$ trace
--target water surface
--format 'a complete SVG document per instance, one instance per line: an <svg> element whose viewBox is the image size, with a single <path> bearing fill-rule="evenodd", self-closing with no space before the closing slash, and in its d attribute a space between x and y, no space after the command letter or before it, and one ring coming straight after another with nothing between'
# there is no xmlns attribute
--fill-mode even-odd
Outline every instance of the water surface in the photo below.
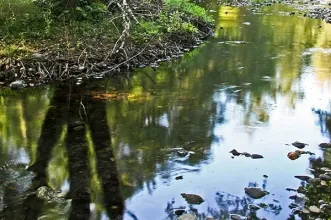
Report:
<svg viewBox="0 0 331 220"><path fill-rule="evenodd" d="M306 154L294 161L287 159L287 153L296 149L290 144L296 140L309 144L306 149L327 160L331 159L319 150L318 143L330 141L331 125L330 121L331 107L331 25L317 20L286 15L291 9L278 5L253 11L251 9L210 6L217 21L214 38L177 60L162 64L159 69L146 68L135 71L132 78L107 79L91 81L90 85L78 87L66 85L19 92L1 90L0 103L0 196L0 216L5 219L33 219L41 216L45 219L75 218L108 219L120 214L122 207L120 199L124 204L123 220L175 219L174 210L181 207L203 219L210 217L217 219L226 219L233 213L248 215L248 204L266 203L268 207L257 211L258 218L275 219L287 219L291 213L289 196L294 194L284 189L297 188L301 183L294 175L310 175L310 158ZM46 185L73 200L60 199L46 203L26 193L43 185ZM254 200L245 195L243 188L256 185L271 193L260 200ZM181 193L199 194L205 201L200 205L190 205L182 198ZM264 158L255 160L243 156L232 158L230 152L233 149L243 152L262 154ZM183 157L177 154L177 148L184 148L190 153ZM179 181L176 176L184 176ZM30 171L24 169L26 165Z"/></svg>

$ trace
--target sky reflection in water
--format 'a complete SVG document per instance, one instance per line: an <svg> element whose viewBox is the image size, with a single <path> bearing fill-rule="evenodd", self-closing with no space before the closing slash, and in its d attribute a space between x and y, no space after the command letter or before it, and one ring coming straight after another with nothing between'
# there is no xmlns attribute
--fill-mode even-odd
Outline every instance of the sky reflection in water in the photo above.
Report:
<svg viewBox="0 0 331 220"><path fill-rule="evenodd" d="M259 210L256 216L271 219L286 219L291 211L288 207L291 201L287 198L294 193L284 190L298 187L300 182L294 175L309 175L309 155L304 155L293 162L285 155L296 148L290 145L293 141L301 141L310 144L305 149L315 153L317 157L324 155L318 148L318 143L330 141L330 125L328 116L321 121L317 112L331 113L331 73L330 52L331 26L317 20L286 16L276 12L290 10L283 6L274 6L260 9L268 16L253 15L251 11L243 8L218 7L215 16L216 20L215 37L198 49L191 52L181 59L161 66L156 72L149 68L137 70L132 79L113 82L106 80L98 81L99 86L91 92L95 99L106 101L107 121L111 131L112 145L117 165L121 192L126 204L124 219L174 219L173 208L185 207L188 211L197 213L200 217L208 216L216 218L227 217L229 213L248 214L247 204L264 202L271 205L267 208ZM1 131L0 144L1 163L19 162L28 165L36 160L37 144L44 116L54 92L52 88L21 96L2 94L0 98L0 127ZM69 191L68 157L64 138L67 131L63 128L61 135L53 150L47 173L49 185L55 189L61 189L65 192ZM91 170L91 214L97 219L108 219L102 199L103 191L96 165L96 157L88 128L88 163ZM254 202L245 195L244 188L250 186L258 186L270 192L268 196ZM206 201L200 205L189 206L180 193L193 193L202 196ZM234 148L240 152L257 153L263 155L264 159L255 160L243 156L232 158L230 152ZM189 155L181 158L173 148L183 148L190 151ZM4 181L10 182L15 177L8 175ZM174 180L179 175L183 176L183 180ZM232 43L243 40L245 44ZM4 182L2 186L0 196L4 191ZM43 214L53 213L46 209Z"/></svg>

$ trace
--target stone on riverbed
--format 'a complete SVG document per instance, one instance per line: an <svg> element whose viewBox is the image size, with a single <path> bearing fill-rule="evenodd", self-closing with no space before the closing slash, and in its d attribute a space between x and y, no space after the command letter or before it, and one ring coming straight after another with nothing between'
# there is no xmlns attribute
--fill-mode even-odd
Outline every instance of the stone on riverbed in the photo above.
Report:
<svg viewBox="0 0 331 220"><path fill-rule="evenodd" d="M179 220L197 220L196 216L195 216L192 214L188 213L188 214L181 215L178 219Z"/></svg>
<svg viewBox="0 0 331 220"><path fill-rule="evenodd" d="M191 204L195 204L198 205L204 202L204 199L198 195L192 194L182 193L181 196L185 199L187 203Z"/></svg>
<svg viewBox="0 0 331 220"><path fill-rule="evenodd" d="M247 187L249 188L244 188L246 194L255 199L259 199L263 197L268 194L267 192L262 190L261 188L253 187Z"/></svg>
<svg viewBox="0 0 331 220"><path fill-rule="evenodd" d="M26 87L27 85L25 81L23 80L17 80L15 81L14 81L9 85L11 89L21 89Z"/></svg>

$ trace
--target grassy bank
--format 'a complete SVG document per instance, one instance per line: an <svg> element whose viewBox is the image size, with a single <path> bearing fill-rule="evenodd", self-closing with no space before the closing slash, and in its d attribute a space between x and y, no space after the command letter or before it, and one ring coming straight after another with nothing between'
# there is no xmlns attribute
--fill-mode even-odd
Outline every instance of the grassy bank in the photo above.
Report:
<svg viewBox="0 0 331 220"><path fill-rule="evenodd" d="M89 5L80 6L60 10L49 0L0 0L0 28L0 81L9 82L18 78L33 81L46 82L54 80L61 80L76 76L86 75L97 73L106 73L148 64L162 60L169 59L173 56L177 56L197 43L201 39L210 35L213 19L207 15L205 10L191 3L187 0L165 0L164 2L156 0L127 1L128 5L117 4L118 8L111 9L102 3L96 2Z"/></svg>

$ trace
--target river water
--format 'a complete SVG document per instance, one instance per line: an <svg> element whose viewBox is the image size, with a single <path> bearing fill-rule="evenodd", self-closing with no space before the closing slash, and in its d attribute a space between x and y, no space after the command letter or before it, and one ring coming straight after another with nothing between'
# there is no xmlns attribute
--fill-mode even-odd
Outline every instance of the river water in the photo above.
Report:
<svg viewBox="0 0 331 220"><path fill-rule="evenodd" d="M319 157L331 164L330 154L320 150L318 144L331 141L331 26L322 21L288 15L290 8L278 5L260 8L253 11L249 8L233 8L208 4L216 21L215 36L198 48L171 62L162 64L155 72L152 68L137 69L131 78L103 79L93 81L87 86L60 85L22 91L2 90L0 97L0 216L4 219L106 219L111 218L148 220L176 219L174 210L181 208L203 219L210 217L217 219L226 219L232 214L249 215L248 205L264 203L266 207L256 211L256 217L270 219L287 219L291 213L289 196L295 194L284 189L297 187L302 184L294 175L310 175L311 160ZM305 150L313 152L314 156L304 155L293 161L287 158L287 153L297 149L290 144L296 141L307 143ZM244 187L256 186L271 193L261 199L255 200L245 194ZM44 185L52 188L48 202L39 199L30 192ZM183 193L197 194L205 200L201 205L189 205L181 195ZM231 149L263 155L264 159L253 159L245 156L231 157ZM178 153L179 147L189 153Z"/></svg>

